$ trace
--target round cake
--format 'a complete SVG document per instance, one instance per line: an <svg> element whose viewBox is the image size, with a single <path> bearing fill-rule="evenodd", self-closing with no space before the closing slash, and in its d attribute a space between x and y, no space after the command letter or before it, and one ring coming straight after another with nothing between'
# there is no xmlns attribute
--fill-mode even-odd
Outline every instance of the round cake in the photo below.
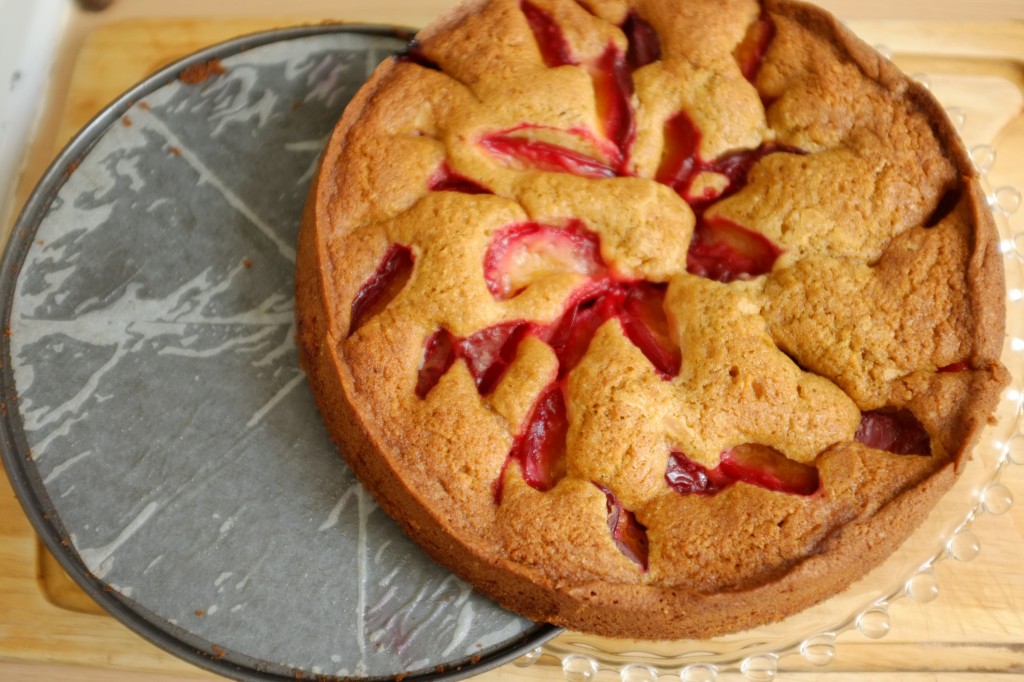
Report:
<svg viewBox="0 0 1024 682"><path fill-rule="evenodd" d="M843 590L899 547L953 482L1009 377L999 361L1004 335L1004 283L995 229L971 162L937 102L818 7L783 0L482 0L460 6L422 31L405 52L383 63L350 103L327 145L305 212L298 251L297 332L302 362L326 425L348 463L379 503L427 553L497 602L530 618L600 635L648 639L705 638L778 620Z"/></svg>

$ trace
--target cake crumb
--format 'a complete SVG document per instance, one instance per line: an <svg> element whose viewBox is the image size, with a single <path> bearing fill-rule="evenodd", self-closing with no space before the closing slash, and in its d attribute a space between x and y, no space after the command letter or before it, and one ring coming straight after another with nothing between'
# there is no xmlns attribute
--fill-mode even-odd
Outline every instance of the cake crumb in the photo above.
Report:
<svg viewBox="0 0 1024 682"><path fill-rule="evenodd" d="M134 124L133 123L132 119L128 116L126 115L122 117L122 124L126 127L130 127Z"/></svg>
<svg viewBox="0 0 1024 682"><path fill-rule="evenodd" d="M242 264L244 268L249 269L253 266L253 260L247 257L242 259L241 264Z"/></svg>
<svg viewBox="0 0 1024 682"><path fill-rule="evenodd" d="M187 84L193 85L201 83L213 76L219 75L225 73L225 69L219 59L212 59L189 67L183 70L179 75L179 80Z"/></svg>
<svg viewBox="0 0 1024 682"><path fill-rule="evenodd" d="M196 616L203 616L205 615L205 611L201 609L198 609L194 612Z"/></svg>

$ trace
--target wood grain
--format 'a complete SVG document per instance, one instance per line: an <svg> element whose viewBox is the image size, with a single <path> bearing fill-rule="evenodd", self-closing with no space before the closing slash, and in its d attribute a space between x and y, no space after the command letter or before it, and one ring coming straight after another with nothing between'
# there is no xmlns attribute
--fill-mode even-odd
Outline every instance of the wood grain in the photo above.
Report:
<svg viewBox="0 0 1024 682"><path fill-rule="evenodd" d="M984 543L981 557L969 563L942 562L937 571L942 591L938 601L924 606L904 599L892 606L893 629L888 637L875 643L854 635L841 636L838 659L824 673L797 660L783 659L784 680L877 681L893 679L889 671L900 670L904 682L980 680L1002 682L1024 669L1024 523L1024 503L1001 517L982 517L974 527ZM218 679L154 647L100 611L41 549L5 478L0 474L0 680L162 681ZM1000 22L948 23L871 21L851 24L869 42L893 47L897 63L909 71L929 72L935 91L946 101L962 101L968 114L964 134L968 142L995 142L1002 156L991 176L994 183L1024 187L1024 24ZM53 153L108 102L146 74L183 55L210 44L256 30L294 24L337 12L336 3L310 3L312 16L287 19L249 16L216 20L188 17L200 3L188 0L169 10L186 16L156 20L132 18L142 3L116 2L102 25L97 17L71 59L64 59L66 90L60 92L33 152L19 195L23 200ZM347 5L346 18L380 22L400 16L418 24L452 2L425 0L421 2L363 2ZM480 676L480 680L561 680L561 671L547 657L531 668L505 667ZM1024 466L1008 470L1003 480L1024 500ZM994 17L1021 8L1021 4L993 2ZM252 6L265 12L269 3L253 2ZM238 8L235 3L225 3L225 13ZM721 675L722 682L739 676Z"/></svg>

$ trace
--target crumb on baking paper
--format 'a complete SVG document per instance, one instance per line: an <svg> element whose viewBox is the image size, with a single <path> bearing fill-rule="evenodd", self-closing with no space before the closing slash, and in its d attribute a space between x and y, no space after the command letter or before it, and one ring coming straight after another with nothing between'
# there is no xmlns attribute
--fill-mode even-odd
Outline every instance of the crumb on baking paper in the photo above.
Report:
<svg viewBox="0 0 1024 682"><path fill-rule="evenodd" d="M133 125L133 121L132 120L129 116L126 115L122 117L122 123L125 127L129 127Z"/></svg>
<svg viewBox="0 0 1024 682"><path fill-rule="evenodd" d="M187 84L192 85L201 83L211 77L225 73L225 69L220 60L215 58L186 68L179 75L179 80Z"/></svg>
<svg viewBox="0 0 1024 682"><path fill-rule="evenodd" d="M253 260L247 257L242 259L241 263L244 268L248 269L252 267L253 265Z"/></svg>
<svg viewBox="0 0 1024 682"><path fill-rule="evenodd" d="M476 665L482 660L482 656L479 654L475 654L477 655L473 655L470 659L470 662L472 665Z"/></svg>
<svg viewBox="0 0 1024 682"><path fill-rule="evenodd" d="M145 111L149 111L151 109L150 105L147 102L143 101L138 104L139 108Z"/></svg>
<svg viewBox="0 0 1024 682"><path fill-rule="evenodd" d="M302 107L303 106L303 102L299 100L293 100L291 104L291 108L294 109L298 109Z"/></svg>
<svg viewBox="0 0 1024 682"><path fill-rule="evenodd" d="M226 654L226 650L216 644L211 644L212 650L215 660L221 660Z"/></svg>
<svg viewBox="0 0 1024 682"><path fill-rule="evenodd" d="M196 609L194 613L195 613L196 616L203 616L205 615L205 611L201 609Z"/></svg>
<svg viewBox="0 0 1024 682"><path fill-rule="evenodd" d="M175 146L171 146L169 149L170 153L174 156L181 156L181 149Z"/></svg>

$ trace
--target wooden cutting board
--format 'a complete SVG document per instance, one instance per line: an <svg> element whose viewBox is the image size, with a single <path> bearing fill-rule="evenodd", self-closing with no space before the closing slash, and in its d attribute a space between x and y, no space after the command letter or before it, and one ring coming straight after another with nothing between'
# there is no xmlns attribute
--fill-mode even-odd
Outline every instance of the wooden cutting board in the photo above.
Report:
<svg viewBox="0 0 1024 682"><path fill-rule="evenodd" d="M1024 666L1024 502L1002 515L981 517L973 528L982 540L982 556L968 563L942 562L936 570L942 597L926 606L902 599L891 607L892 631L884 640L870 641L856 635L841 636L838 659L823 674L792 658L784 659L782 669L793 669L782 679L889 680L887 671L902 670L905 680L952 680L1007 680ZM0 473L0 680L132 680L217 679L151 646L104 613L63 572L57 563L38 543L5 478ZM969 142L994 142L1001 156L990 177L994 185L1024 186L1024 23L933 24L917 22L860 22L852 27L870 42L890 46L896 62L909 72L928 73L933 88L943 101L962 102L965 115L964 137ZM52 154L107 103L150 72L197 49L245 33L298 23L289 20L245 19L220 20L166 19L128 21L97 28L85 38L64 98ZM562 673L552 656L530 668L506 667L480 676L482 680L562 679ZM1024 499L1024 467L1010 467L1003 478L1019 499ZM1024 213L1014 217L1014 231L1024 231Z"/></svg>

